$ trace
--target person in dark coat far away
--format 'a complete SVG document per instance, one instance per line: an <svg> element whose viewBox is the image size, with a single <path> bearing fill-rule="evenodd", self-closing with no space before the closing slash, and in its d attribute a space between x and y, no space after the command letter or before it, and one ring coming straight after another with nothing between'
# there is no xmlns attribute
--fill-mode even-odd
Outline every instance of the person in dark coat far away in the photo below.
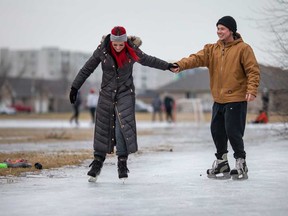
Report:
<svg viewBox="0 0 288 216"><path fill-rule="evenodd" d="M103 37L102 41L93 54L78 73L72 84L70 95L71 104L75 102L78 91L84 82L97 67L101 63L103 74L98 104L96 111L96 116L94 136L94 161L90 164L91 170L87 173L90 177L89 181L96 181L104 162L107 153L112 153L116 145L116 153L118 157L118 175L120 179L128 177L127 158L130 153L134 153L138 150L137 141L135 115L135 90L132 73L133 71L133 64L137 62L143 65L163 70L171 70L175 65L146 54L139 49L141 42L140 38L132 36L127 36L125 28L120 26L116 26L111 30L111 34Z"/></svg>
<svg viewBox="0 0 288 216"><path fill-rule="evenodd" d="M161 99L159 95L158 95L154 97L152 101L152 106L153 110L152 117L152 121L154 122L156 118L156 116L157 112L159 116L159 120L162 121L162 103Z"/></svg>
<svg viewBox="0 0 288 216"><path fill-rule="evenodd" d="M174 99L170 96L167 94L164 98L164 103L166 115L166 121L170 123L175 121L174 117L173 116L173 110L175 103Z"/></svg>

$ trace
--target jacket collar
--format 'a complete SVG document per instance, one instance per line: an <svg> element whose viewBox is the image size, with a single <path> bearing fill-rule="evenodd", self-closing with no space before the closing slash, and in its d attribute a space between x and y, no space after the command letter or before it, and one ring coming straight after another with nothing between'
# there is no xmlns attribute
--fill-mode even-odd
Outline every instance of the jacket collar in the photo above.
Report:
<svg viewBox="0 0 288 216"><path fill-rule="evenodd" d="M224 43L220 40L217 41L217 44L222 47L225 46L225 48L230 47L241 42L244 42L240 34L238 33L236 33L236 38L235 40L224 45Z"/></svg>

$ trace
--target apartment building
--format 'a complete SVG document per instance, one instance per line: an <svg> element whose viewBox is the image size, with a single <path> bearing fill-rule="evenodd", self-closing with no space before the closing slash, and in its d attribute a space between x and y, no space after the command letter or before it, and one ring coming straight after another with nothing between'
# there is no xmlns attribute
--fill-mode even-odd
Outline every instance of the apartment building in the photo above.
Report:
<svg viewBox="0 0 288 216"><path fill-rule="evenodd" d="M76 75L84 64L89 59L91 54L78 52L63 51L56 47L46 47L39 50L11 50L6 48L0 48L0 103L8 105L16 103L22 103L31 106L35 112L46 112L50 110L63 111L63 107L58 106L60 98L65 103L72 82ZM142 93L148 90L154 90L172 81L176 76L169 71L163 71L148 67L135 63L133 76L137 94ZM83 87L85 94L91 86L99 90L102 77L102 72L100 64ZM68 102L64 107L70 107ZM60 92L53 91L57 88ZM62 85L60 88L55 85ZM23 92L26 92L24 96ZM54 107L53 109L48 107Z"/></svg>
<svg viewBox="0 0 288 216"><path fill-rule="evenodd" d="M4 48L0 49L0 77L21 78L26 78L50 80L63 80L72 81L80 69L89 58L91 54L87 53L64 51L56 47L46 47L39 50L10 50ZM134 73L133 73L136 90L141 92L148 90L155 89L174 80L174 74L168 71L162 71L141 65L137 63L134 66ZM102 76L101 67L98 67L92 75L94 77L89 81L97 83L101 83Z"/></svg>

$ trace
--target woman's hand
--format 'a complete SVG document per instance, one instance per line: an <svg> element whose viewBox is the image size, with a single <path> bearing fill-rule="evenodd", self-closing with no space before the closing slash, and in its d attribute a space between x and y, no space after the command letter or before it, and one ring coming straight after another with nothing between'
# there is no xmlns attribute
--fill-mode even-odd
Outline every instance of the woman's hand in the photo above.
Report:
<svg viewBox="0 0 288 216"><path fill-rule="evenodd" d="M179 72L179 66L177 64L173 63L169 63L168 68L171 72L176 73L174 72Z"/></svg>
<svg viewBox="0 0 288 216"><path fill-rule="evenodd" d="M78 90L76 88L72 87L71 88L70 92L69 97L71 104L74 104L76 100L78 92Z"/></svg>

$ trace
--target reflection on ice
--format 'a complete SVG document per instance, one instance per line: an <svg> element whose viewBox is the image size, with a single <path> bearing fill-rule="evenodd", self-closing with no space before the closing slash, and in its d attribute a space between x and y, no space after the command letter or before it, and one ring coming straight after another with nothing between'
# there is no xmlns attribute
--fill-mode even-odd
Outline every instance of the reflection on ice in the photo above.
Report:
<svg viewBox="0 0 288 216"><path fill-rule="evenodd" d="M288 173L287 162L288 144L287 140L278 137L273 129L282 126L269 124L264 126L248 124L244 140L247 154L247 164L249 168L249 179L244 181L222 180L221 181L208 179L205 172L211 165L215 158L215 151L210 134L209 125L196 125L192 123L177 123L172 125L145 123L138 123L138 130L149 130L153 127L153 132L138 137L139 147L139 152L130 156L128 161L129 177L124 184L118 180L116 156L108 157L104 164L101 174L95 184L89 183L87 174L89 161L85 161L81 166L64 168L52 170L40 170L38 178L31 173L19 178L12 177L0 178L0 189L1 215L28 215L56 215L123 215L127 216L168 215L177 215L181 216L194 215L208 216L213 215L269 215L286 216L287 212L288 188L287 183ZM90 144L77 145L71 142L63 146L67 149L91 148ZM231 167L235 165L231 147L229 146L228 160ZM52 148L49 144L42 144L47 149ZM31 148L35 150L33 145L28 144L26 148ZM53 149L58 147L54 144Z"/></svg>

